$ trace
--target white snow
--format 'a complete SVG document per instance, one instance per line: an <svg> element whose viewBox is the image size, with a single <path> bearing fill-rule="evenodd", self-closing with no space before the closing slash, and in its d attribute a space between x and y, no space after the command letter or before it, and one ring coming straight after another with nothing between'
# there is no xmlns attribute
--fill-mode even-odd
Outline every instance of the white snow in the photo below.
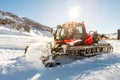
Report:
<svg viewBox="0 0 120 80"><path fill-rule="evenodd" d="M119 80L120 78L119 74L120 76L120 64L119 63L115 63L117 64L114 64L110 66L108 66L102 69L98 70L90 71L89 73L81 75L79 75L75 77L73 77L73 80Z"/></svg>
<svg viewBox="0 0 120 80"><path fill-rule="evenodd" d="M89 58L75 61L69 64L66 64L51 68L45 68L40 59L41 55L49 54L49 48L47 48L46 43L51 42L53 41L53 37L49 37L52 35L50 33L43 31L41 31L34 29L29 33L16 31L17 30L12 29L2 26L0 26L0 80L119 80L120 78L120 41L116 40L108 40L107 42L111 43L114 49L114 52L109 54L104 54ZM24 53L24 49L26 46L30 46L26 55L25 57Z"/></svg>

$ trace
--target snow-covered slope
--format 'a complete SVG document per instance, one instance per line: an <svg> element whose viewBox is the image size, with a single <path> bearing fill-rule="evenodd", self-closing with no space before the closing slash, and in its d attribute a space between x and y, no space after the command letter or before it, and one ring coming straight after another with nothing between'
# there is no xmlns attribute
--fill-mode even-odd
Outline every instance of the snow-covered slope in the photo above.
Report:
<svg viewBox="0 0 120 80"><path fill-rule="evenodd" d="M51 28L47 26L41 24L31 19L30 19L23 17L22 18L17 16L17 15L14 14L10 12L0 11L0 25L10 25L8 27L12 29L17 29L15 30L21 31L21 30L26 32L30 32L32 29L30 28L35 28L41 30L50 32L51 30Z"/></svg>
<svg viewBox="0 0 120 80"><path fill-rule="evenodd" d="M13 29L11 31L9 27L0 26L0 80L119 80L120 78L120 41L116 40L111 40L107 41L109 42L113 45L114 49L114 52L110 54L104 54L89 58L76 61L73 62L69 64L61 65L57 67L49 68L45 68L40 59L39 60L40 54L46 53L45 48L46 50L46 48L45 44L50 41L53 41L53 38L46 35L50 35L51 34L44 31L41 31L36 29L32 29L32 30L30 33L22 32L17 31ZM32 46L29 52L30 53L37 55L37 59L33 57L30 57L30 59L34 61L31 61L27 60L24 54L24 48L29 45L33 45Z"/></svg>

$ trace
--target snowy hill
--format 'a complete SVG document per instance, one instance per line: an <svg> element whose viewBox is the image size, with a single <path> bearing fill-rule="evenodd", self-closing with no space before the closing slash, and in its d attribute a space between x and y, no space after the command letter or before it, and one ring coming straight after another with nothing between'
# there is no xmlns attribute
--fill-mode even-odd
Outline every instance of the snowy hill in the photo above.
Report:
<svg viewBox="0 0 120 80"><path fill-rule="evenodd" d="M51 28L47 26L41 24L33 20L26 18L25 17L21 18L16 15L13 14L9 12L6 12L0 11L0 34L13 35L30 35L30 34L34 35L49 36L49 37L53 35L49 32L51 32Z"/></svg>
<svg viewBox="0 0 120 80"><path fill-rule="evenodd" d="M9 12L6 12L0 11L0 25L9 25L10 28L13 28L17 30L21 30L23 28L24 31L29 32L30 32L31 28L41 29L39 30L41 30L50 32L51 30L51 28L47 26L41 24L33 20L26 18L25 17L21 18L16 15L13 14Z"/></svg>

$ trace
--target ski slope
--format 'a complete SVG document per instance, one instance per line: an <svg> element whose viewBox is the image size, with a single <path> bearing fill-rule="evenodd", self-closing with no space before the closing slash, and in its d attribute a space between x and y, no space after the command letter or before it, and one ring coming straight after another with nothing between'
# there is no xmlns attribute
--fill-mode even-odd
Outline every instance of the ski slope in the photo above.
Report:
<svg viewBox="0 0 120 80"><path fill-rule="evenodd" d="M13 29L12 30L6 27L0 26L0 80L119 80L120 78L120 41L115 40L109 41L113 46L114 48L114 52L110 54L106 54L98 55L94 57L89 58L75 61L69 64L61 65L57 67L49 68L45 68L40 59L39 59L41 54L46 53L45 48L45 44L50 41L53 41L53 39L54 38L50 37L50 33L43 31L39 31L35 29L31 30L31 32L30 33L20 32ZM30 54L29 57L26 57L24 53L24 47L31 45L32 45L31 50L30 48L29 53L32 53L36 55L32 57L31 56Z"/></svg>

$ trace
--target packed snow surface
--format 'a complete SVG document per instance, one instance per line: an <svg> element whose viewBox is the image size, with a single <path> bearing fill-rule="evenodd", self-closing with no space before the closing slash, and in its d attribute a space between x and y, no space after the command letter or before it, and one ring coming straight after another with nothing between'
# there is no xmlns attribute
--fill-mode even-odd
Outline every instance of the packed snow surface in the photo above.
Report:
<svg viewBox="0 0 120 80"><path fill-rule="evenodd" d="M48 50L46 44L53 41L53 37L50 37L50 33L44 31L40 31L33 29L30 33L20 32L15 30L11 30L11 29L6 27L0 26L0 80L119 80L120 78L120 41L116 40L112 40L106 41L110 43L111 43L114 49L114 52L109 54L104 54L89 58L75 61L71 63L58 66L57 67L49 68L44 67L40 59L41 56L49 53L49 48ZM24 48L27 46L31 46L28 49L28 51L25 56L24 52Z"/></svg>

